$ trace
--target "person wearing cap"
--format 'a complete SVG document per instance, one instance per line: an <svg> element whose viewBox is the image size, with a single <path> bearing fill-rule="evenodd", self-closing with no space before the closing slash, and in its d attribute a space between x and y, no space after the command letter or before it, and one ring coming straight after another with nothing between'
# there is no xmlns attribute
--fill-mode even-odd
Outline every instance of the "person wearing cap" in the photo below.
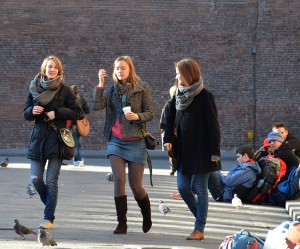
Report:
<svg viewBox="0 0 300 249"><path fill-rule="evenodd" d="M272 131L276 131L280 133L285 143L287 143L291 146L294 151L294 152L300 159L300 139L296 137L290 133L289 132L287 128L284 123L277 123L273 125L272 130Z"/></svg>
<svg viewBox="0 0 300 249"><path fill-rule="evenodd" d="M273 152L268 141L268 138L265 138L263 142L263 146L258 149L254 154L254 160L258 162L262 157L263 159L263 157L272 155L273 157Z"/></svg>
<svg viewBox="0 0 300 249"><path fill-rule="evenodd" d="M294 166L298 166L300 162L298 157L294 154L292 147L287 143L284 142L284 140L279 132L273 131L268 134L268 141L270 144L271 149L274 151L274 156L275 158L279 158L281 159L286 163L287 171L292 167Z"/></svg>

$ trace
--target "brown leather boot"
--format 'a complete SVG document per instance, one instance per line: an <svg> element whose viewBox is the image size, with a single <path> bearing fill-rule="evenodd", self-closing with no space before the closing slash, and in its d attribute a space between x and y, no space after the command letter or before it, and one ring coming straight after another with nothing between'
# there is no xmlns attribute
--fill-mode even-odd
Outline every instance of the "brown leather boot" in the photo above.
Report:
<svg viewBox="0 0 300 249"><path fill-rule="evenodd" d="M115 197L114 196L117 215L118 224L117 228L112 232L115 234L126 234L127 232L127 216L126 218L127 210L127 196L125 195L126 196Z"/></svg>
<svg viewBox="0 0 300 249"><path fill-rule="evenodd" d="M200 231L194 231L185 239L190 240L203 240L204 238L204 233Z"/></svg>
<svg viewBox="0 0 300 249"><path fill-rule="evenodd" d="M146 233L151 229L152 225L151 214L151 210L150 201L147 193L146 195L142 200L138 200L135 198L138 204L141 209L141 212L143 216L143 232Z"/></svg>

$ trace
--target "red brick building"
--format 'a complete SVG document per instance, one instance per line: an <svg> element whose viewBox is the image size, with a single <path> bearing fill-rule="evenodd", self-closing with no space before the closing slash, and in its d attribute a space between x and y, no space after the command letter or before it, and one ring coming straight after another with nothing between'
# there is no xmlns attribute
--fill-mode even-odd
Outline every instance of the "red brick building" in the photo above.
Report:
<svg viewBox="0 0 300 249"><path fill-rule="evenodd" d="M33 124L23 119L23 108L27 96L29 82L38 72L43 59L50 54L56 54L63 62L67 84L77 84L87 100L91 103L93 90L98 81L97 75L99 68L106 68L111 75L113 60L120 55L129 55L133 57L138 75L151 85L155 107L155 117L147 128L158 137L160 136L158 127L161 109L169 95L168 91L174 80L175 74L174 63L184 57L192 57L200 63L206 88L214 93L219 112L223 150L232 149L243 144L249 144L258 149L274 122L283 121L295 135L300 136L299 124L300 112L299 70L300 66L300 1L296 0L229 0L225 1L211 0L190 0L180 1L174 0L120 1L70 0L64 1L2 0L0 11L0 50L1 64L0 85L1 107L0 111L1 133L0 149L15 148L22 149L26 148L30 132ZM90 135L83 141L84 149L94 150L105 149L106 145L102 134L105 111L92 112L88 117L91 121L92 129Z"/></svg>

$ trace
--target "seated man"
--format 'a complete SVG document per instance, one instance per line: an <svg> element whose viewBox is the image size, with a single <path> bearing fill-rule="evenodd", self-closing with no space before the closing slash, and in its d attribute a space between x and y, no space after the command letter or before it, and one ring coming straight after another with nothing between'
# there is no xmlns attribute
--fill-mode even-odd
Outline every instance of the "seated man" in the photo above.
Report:
<svg viewBox="0 0 300 249"><path fill-rule="evenodd" d="M227 175L223 175L220 171L214 172L211 173L209 178L208 185L209 190L214 200L219 201L230 202L233 198L235 193L243 200L244 195L247 194L247 190L251 188L254 184L258 174L260 174L261 170L258 164L254 160L254 152L253 148L246 146L242 146L236 150L237 162L239 163L231 169Z"/></svg>
<svg viewBox="0 0 300 249"><path fill-rule="evenodd" d="M293 150L290 144L284 142L284 140L279 132L270 132L268 135L268 140L270 144L270 146L274 153L274 157L276 158L280 158L282 160L286 163L286 171L288 172L291 167L294 166L298 166L300 162L298 157L294 154Z"/></svg>
<svg viewBox="0 0 300 249"><path fill-rule="evenodd" d="M268 138L265 138L263 142L263 146L258 149L254 154L254 160L258 162L260 159L266 156L274 155L273 154L273 152L268 141Z"/></svg>
<svg viewBox="0 0 300 249"><path fill-rule="evenodd" d="M289 133L287 127L283 124L285 123L277 123L273 125L272 130L272 131L276 131L280 133L285 143L289 144L294 151L294 152L300 159L300 139L299 139L291 134Z"/></svg>

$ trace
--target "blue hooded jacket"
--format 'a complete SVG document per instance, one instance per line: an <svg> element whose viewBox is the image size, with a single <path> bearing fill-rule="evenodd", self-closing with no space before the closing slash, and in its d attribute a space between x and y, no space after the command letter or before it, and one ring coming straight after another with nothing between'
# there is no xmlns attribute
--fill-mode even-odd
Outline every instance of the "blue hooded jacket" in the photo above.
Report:
<svg viewBox="0 0 300 249"><path fill-rule="evenodd" d="M261 170L257 162L253 161L252 161L244 163L235 165L228 173L227 175L224 175L220 172L218 172L220 179L224 186L223 201L230 201L233 199L234 191L236 187L236 186L241 185L247 188L249 188L253 186L257 177L257 175L261 173Z"/></svg>

